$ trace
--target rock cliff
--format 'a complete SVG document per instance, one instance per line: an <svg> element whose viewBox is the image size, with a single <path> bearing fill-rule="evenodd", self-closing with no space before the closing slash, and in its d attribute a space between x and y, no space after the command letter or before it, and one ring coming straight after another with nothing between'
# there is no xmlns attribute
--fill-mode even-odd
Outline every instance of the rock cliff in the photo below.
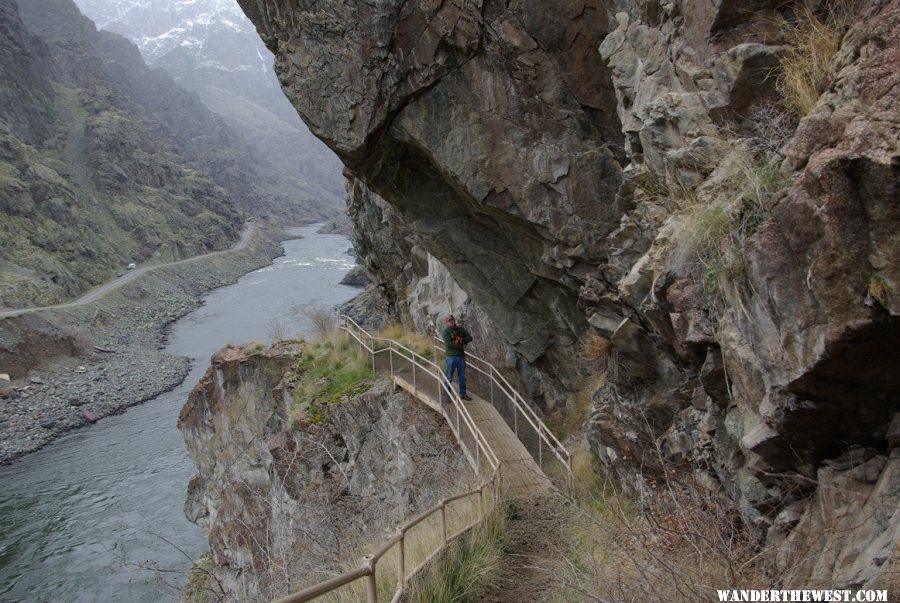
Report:
<svg viewBox="0 0 900 603"><path fill-rule="evenodd" d="M898 223L900 2L814 3L820 14L832 12L836 51L814 84L810 108L786 106L782 60L800 46L798 31L813 12L778 0L688 2L573 0L552 3L490 0L403 2L239 0L273 53L283 87L310 128L340 156L351 174L349 202L357 251L393 311L409 323L429 323L441 310L429 302L428 283L451 277L454 284L432 289L458 309L465 298L490 334L494 356L526 385L536 406L562 414L584 375L575 359L590 341L604 341L606 380L596 391L585 434L595 454L637 492L647 491L643 478L661 463L681 465L730 498L760 542L806 544L785 548L771 568L784 585L860 586L877 581L898 538L900 483L896 481L900 343ZM809 562L821 554L834 562Z"/></svg>
<svg viewBox="0 0 900 603"><path fill-rule="evenodd" d="M402 393L392 393L384 381L369 382L369 390L327 406L327 419L297 420L289 411L294 393L291 375L304 353L302 343L282 343L266 350L259 346L223 349L213 356L211 367L192 392L179 417L179 425L198 472L189 485L186 515L208 533L217 594L228 600L267 600L317 582L325 572L343 572L342 563L357 564L365 553L404 520L427 507L469 479L468 467L442 417Z"/></svg>

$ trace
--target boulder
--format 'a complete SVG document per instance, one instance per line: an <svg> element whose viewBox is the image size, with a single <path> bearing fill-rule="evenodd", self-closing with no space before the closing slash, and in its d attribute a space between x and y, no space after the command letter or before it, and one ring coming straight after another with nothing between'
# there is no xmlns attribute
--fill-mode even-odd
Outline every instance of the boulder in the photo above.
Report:
<svg viewBox="0 0 900 603"><path fill-rule="evenodd" d="M364 287L370 283L366 270L361 266L355 266L341 279L340 284L356 287Z"/></svg>

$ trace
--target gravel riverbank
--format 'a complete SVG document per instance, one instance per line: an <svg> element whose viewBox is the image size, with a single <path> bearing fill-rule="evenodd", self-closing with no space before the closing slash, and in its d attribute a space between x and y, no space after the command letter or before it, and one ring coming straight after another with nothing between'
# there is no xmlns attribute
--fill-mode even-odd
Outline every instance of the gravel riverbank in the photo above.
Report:
<svg viewBox="0 0 900 603"><path fill-rule="evenodd" d="M189 372L190 359L166 354L164 350L168 325L200 305L202 295L211 290L234 282L242 275L271 263L281 252L281 247L271 238L258 233L246 249L185 264L161 268L148 273L86 306L36 313L0 321L0 373L10 373L13 377L11 384L0 379L0 463L6 463L42 447L64 432L93 422L105 416L121 412L128 407L154 398L180 384Z"/></svg>

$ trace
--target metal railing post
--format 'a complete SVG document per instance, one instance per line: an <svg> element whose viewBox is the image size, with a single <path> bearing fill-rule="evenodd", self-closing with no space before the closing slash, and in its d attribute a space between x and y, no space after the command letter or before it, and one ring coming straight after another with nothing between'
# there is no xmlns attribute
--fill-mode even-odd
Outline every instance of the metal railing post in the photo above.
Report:
<svg viewBox="0 0 900 603"><path fill-rule="evenodd" d="M398 588L406 588L405 556L405 530L401 527L399 529L400 539L398 545L399 546L398 553Z"/></svg>
<svg viewBox="0 0 900 603"><path fill-rule="evenodd" d="M517 438L518 438L517 416L517 405L513 402L512 407L513 405L514 425L514 432Z"/></svg>
<svg viewBox="0 0 900 603"><path fill-rule="evenodd" d="M541 467L542 465L542 440L543 440L540 436L540 434L538 434L538 445L539 443L538 449L539 447L538 454L538 466Z"/></svg>
<svg viewBox="0 0 900 603"><path fill-rule="evenodd" d="M377 588L375 568L375 559L370 555L365 557L369 572L366 577L367 603L377 603Z"/></svg>
<svg viewBox="0 0 900 603"><path fill-rule="evenodd" d="M393 355L393 342L392 339L389 343L389 353L388 351L389 357L390 370L392 385L394 380Z"/></svg>
<svg viewBox="0 0 900 603"><path fill-rule="evenodd" d="M484 510L484 484L479 489L479 520L480 522L484 520L485 511Z"/></svg>
<svg viewBox="0 0 900 603"><path fill-rule="evenodd" d="M418 392L417 388L416 369L416 363L415 358L411 359L412 369L413 387L414 393L417 397Z"/></svg>

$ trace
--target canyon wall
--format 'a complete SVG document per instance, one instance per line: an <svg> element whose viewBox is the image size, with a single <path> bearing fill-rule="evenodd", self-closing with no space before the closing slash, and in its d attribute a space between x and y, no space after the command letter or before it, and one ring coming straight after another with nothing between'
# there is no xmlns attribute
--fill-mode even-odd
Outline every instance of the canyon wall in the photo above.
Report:
<svg viewBox="0 0 900 603"><path fill-rule="evenodd" d="M209 540L212 565L209 600L248 601L273 599L315 583L331 572L337 574L353 566L405 520L465 486L473 476L442 417L402 393L393 393L385 381L368 382L364 392L353 394L317 414L292 412L291 407L303 402L301 393L295 396L294 383L304 351L302 343L283 342L267 349L260 345L224 348L213 356L211 368L192 391L179 417L179 426L198 472L190 482L185 510L187 517L205 530Z"/></svg>
<svg viewBox="0 0 900 603"><path fill-rule="evenodd" d="M895 367L900 359L900 250L895 233L898 225L900 1L859 2L837 34L839 50L814 91L819 99L803 112L785 108L776 76L779 60L798 44L795 26L806 14L791 3L773 0L499 2L495 0L403 2L239 0L273 53L283 88L311 130L339 155L348 171L355 246L392 312L409 324L426 325L447 307L470 307L494 358L526 385L533 403L547 413L566 413L587 372L606 371L583 431L596 456L635 493L649 492L645 479L663 464L689 468L701 482L726 494L758 540L786 546L771 568L784 585L858 586L872 584L888 564L900 527L897 478L900 386ZM609 348L604 360L585 370L584 347Z"/></svg>

